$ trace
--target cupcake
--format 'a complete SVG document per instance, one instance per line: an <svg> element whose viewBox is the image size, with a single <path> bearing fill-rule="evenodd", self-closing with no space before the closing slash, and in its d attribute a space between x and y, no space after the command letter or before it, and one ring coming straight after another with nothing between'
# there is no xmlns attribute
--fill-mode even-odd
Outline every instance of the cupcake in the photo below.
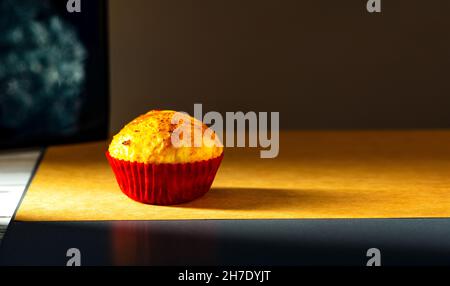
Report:
<svg viewBox="0 0 450 286"><path fill-rule="evenodd" d="M223 157L223 146L218 137L213 131L200 121L186 114L168 110L154 110L138 117L129 123L117 134L113 138L106 153L107 157L122 192L132 199L146 204L167 205L179 204L193 200L205 194L210 188Z"/></svg>

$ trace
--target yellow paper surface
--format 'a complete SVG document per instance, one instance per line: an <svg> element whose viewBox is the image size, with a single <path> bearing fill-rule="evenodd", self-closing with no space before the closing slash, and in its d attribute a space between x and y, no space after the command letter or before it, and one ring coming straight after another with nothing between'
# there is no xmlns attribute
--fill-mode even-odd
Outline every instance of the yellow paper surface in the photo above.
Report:
<svg viewBox="0 0 450 286"><path fill-rule="evenodd" d="M174 206L152 206L135 202L122 194L104 155L107 146L106 142L54 147L48 149L16 216L18 221L143 220L208 219L369 218L450 217L450 131L408 131L394 132L386 131L372 132L364 131L342 132L282 132L280 140L280 156L275 159L259 159L259 149L237 148L228 148L212 188L205 196L190 203Z"/></svg>

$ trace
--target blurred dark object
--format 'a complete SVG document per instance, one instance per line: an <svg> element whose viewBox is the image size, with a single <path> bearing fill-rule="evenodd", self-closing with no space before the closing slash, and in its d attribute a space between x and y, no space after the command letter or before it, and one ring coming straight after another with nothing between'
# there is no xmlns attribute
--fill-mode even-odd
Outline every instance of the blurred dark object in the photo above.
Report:
<svg viewBox="0 0 450 286"><path fill-rule="evenodd" d="M106 36L106 14L105 1L86 1L83 7L84 13L69 13L66 9L66 1L1 0L0 5L0 147L15 147L34 146L102 139L106 138L108 129L108 94Z"/></svg>

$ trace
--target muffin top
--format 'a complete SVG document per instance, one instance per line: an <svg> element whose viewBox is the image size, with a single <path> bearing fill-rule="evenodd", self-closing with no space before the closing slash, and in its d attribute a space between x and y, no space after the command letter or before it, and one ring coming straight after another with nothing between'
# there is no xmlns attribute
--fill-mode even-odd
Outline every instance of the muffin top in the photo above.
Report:
<svg viewBox="0 0 450 286"><path fill-rule="evenodd" d="M188 115L169 110L153 110L138 117L129 123L117 134L113 138L108 149L110 156L114 158L132 162L145 163L186 163L212 159L220 156L223 151L223 147L217 135L202 122ZM178 143L172 139L172 135L184 143Z"/></svg>

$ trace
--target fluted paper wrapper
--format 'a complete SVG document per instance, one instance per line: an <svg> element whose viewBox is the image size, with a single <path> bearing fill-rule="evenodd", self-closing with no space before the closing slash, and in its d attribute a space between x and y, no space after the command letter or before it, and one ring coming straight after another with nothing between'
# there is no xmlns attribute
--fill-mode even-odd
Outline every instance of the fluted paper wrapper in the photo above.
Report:
<svg viewBox="0 0 450 286"><path fill-rule="evenodd" d="M222 159L224 155L208 160L189 163L179 163L173 164L169 163L153 164L131 162L114 158L110 156L109 152L106 152L106 156L113 171L122 192L132 199L142 203L157 205L171 205L183 203L191 201L202 196L210 190L212 184Z"/></svg>

